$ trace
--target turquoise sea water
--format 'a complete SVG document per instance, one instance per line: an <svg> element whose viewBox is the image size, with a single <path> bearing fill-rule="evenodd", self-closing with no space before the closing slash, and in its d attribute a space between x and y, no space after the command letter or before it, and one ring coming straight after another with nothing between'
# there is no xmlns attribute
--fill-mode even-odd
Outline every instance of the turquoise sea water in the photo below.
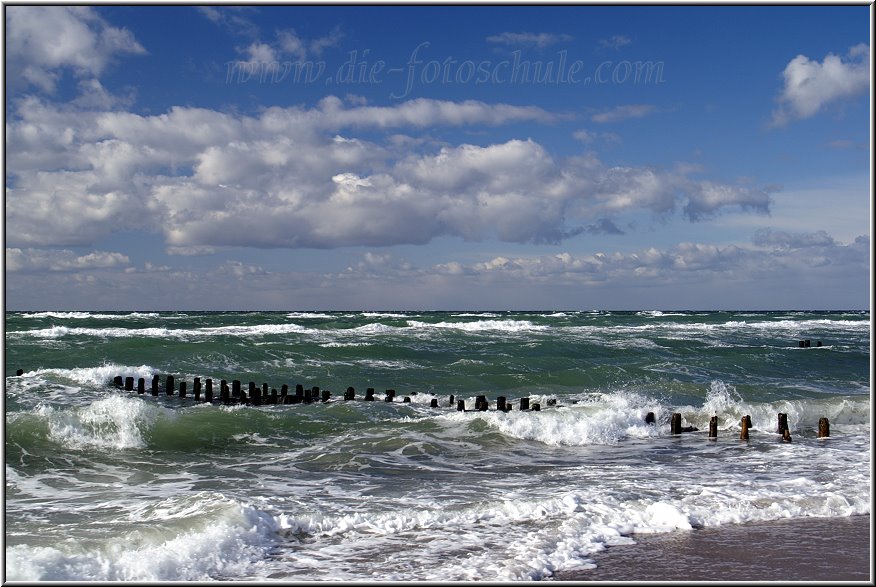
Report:
<svg viewBox="0 0 876 587"><path fill-rule="evenodd" d="M6 312L5 350L6 579L30 580L507 580L548 578L558 571L593 566L589 555L609 545L631 543L637 534L791 517L844 516L870 512L870 312L484 312ZM280 390L283 384L331 391L330 400L281 405L222 404L218 387L221 379ZM214 380L213 403L193 399L194 378ZM145 378L145 394L114 387L114 376ZM166 375L188 383L188 397L165 394ZM670 435L669 420L675 412L696 432ZM782 442L777 430L777 413L787 413L792 442ZM739 441L739 421L750 414L753 426L748 442ZM829 417L831 437L816 438L819 418ZM708 440L709 418L719 417L718 440ZM479 394L490 402L488 411L474 411ZM495 410L499 395L512 404L509 412ZM153 376L160 376L160 394L150 394ZM542 409L520 410L521 397ZM374 388L375 402L364 402L365 389ZM353 401L343 400L348 386L356 389ZM387 389L395 389L394 402L384 402ZM645 423L646 413L654 412L657 424Z"/></svg>

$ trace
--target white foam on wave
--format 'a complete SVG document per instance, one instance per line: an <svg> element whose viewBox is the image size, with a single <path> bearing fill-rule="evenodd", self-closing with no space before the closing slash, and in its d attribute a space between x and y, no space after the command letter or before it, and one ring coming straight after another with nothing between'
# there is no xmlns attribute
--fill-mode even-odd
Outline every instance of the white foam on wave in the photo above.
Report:
<svg viewBox="0 0 876 587"><path fill-rule="evenodd" d="M175 412L154 404L149 404L138 399L117 395L111 395L84 406L69 408L57 408L45 405L38 406L35 410L36 414L47 422L50 439L70 449L90 449L97 448L121 450L147 447L147 441L145 436L155 424L159 417L171 418L175 417Z"/></svg>
<svg viewBox="0 0 876 587"><path fill-rule="evenodd" d="M443 322L433 323L411 320L408 321L408 325L413 328L424 329L448 329L461 330L467 332L483 332L498 331L515 333L516 332L522 332L545 331L551 327L544 325L536 325L527 320L508 320L484 320L469 322Z"/></svg>
<svg viewBox="0 0 876 587"><path fill-rule="evenodd" d="M282 334L319 334L324 331L304 327L296 324L263 324L261 325L234 325L228 326L196 328L192 329L156 327L144 328L97 328L54 326L47 328L13 332L17 336L30 336L40 338L58 338L70 336L87 336L107 338L164 338L187 339L216 336L238 336L242 337L275 335Z"/></svg>
<svg viewBox="0 0 876 587"><path fill-rule="evenodd" d="M59 542L54 546L6 546L6 578L13 581L206 581L263 576L265 553L276 540L277 525L273 518L257 509L217 494L203 492L167 498L135 508L133 517L125 524L125 533L101 543Z"/></svg>
<svg viewBox="0 0 876 587"><path fill-rule="evenodd" d="M132 318L136 319L149 318L159 318L161 314L153 312L137 312L114 314L96 313L76 311L65 312L51 311L26 313L20 315L25 318L45 318L68 319L99 319L103 320L120 319L127 319Z"/></svg>
<svg viewBox="0 0 876 587"><path fill-rule="evenodd" d="M331 319L337 317L330 314L323 313L317 312L292 312L286 315L287 318L298 319Z"/></svg>
<svg viewBox="0 0 876 587"><path fill-rule="evenodd" d="M38 369L34 371L25 372L22 377L27 378L45 379L47 377L67 379L81 385L102 386L112 381L115 376L119 375L125 377L132 376L136 379L141 378L149 380L158 371L149 365L131 366L121 365L114 363L106 363L97 367L88 367L67 369L51 368Z"/></svg>

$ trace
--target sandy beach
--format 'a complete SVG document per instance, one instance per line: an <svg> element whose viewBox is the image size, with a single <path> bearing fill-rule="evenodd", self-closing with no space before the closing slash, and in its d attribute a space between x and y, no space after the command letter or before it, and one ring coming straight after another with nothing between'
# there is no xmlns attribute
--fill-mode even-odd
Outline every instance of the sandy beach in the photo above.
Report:
<svg viewBox="0 0 876 587"><path fill-rule="evenodd" d="M782 520L707 528L667 534L643 534L633 536L638 544L612 547L590 557L597 565L597 569L560 573L553 579L563 581L859 581L872 583L871 530L869 514L843 518L813 518Z"/></svg>

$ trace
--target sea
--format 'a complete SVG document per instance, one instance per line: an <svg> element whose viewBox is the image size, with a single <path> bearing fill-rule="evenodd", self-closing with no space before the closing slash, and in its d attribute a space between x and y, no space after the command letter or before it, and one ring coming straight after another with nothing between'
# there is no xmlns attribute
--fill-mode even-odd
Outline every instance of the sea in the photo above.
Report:
<svg viewBox="0 0 876 587"><path fill-rule="evenodd" d="M600 551L635 544L637 536L795 518L838 518L871 513L870 311L515 311L149 312L57 311L5 313L5 580L10 581L536 581L594 568ZM790 440L778 433L779 414L786 414ZM745 415L752 421L747 441L739 437ZM827 418L830 436L818 437L821 418ZM682 433L670 428L674 414L680 414ZM212 380L213 400L205 401L206 379ZM115 379L135 381L130 391Z"/></svg>

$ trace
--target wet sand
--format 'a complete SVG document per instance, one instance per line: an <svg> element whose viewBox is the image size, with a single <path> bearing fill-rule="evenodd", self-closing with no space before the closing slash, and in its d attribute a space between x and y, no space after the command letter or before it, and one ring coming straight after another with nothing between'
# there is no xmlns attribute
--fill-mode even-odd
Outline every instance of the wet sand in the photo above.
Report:
<svg viewBox="0 0 876 587"><path fill-rule="evenodd" d="M632 535L637 544L611 547L588 557L598 565L596 569L558 573L553 579L563 581L858 581L873 584L870 514L843 518L814 518L782 520L707 528L653 535Z"/></svg>

